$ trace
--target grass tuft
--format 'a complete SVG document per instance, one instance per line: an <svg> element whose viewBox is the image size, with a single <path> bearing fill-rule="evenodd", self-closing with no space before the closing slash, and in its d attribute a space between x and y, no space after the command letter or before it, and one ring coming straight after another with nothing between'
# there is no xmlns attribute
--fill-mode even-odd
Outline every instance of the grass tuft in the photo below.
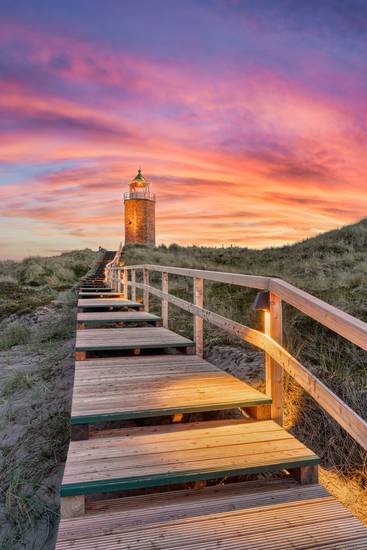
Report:
<svg viewBox="0 0 367 550"><path fill-rule="evenodd" d="M0 328L0 351L6 350L16 345L26 344L30 342L31 338L32 332L31 328L27 325L18 321L14 321Z"/></svg>
<svg viewBox="0 0 367 550"><path fill-rule="evenodd" d="M8 398L16 392L24 389L28 389L32 387L32 382L31 378L29 374L22 371L15 371L4 381L1 392L1 396L6 399Z"/></svg>

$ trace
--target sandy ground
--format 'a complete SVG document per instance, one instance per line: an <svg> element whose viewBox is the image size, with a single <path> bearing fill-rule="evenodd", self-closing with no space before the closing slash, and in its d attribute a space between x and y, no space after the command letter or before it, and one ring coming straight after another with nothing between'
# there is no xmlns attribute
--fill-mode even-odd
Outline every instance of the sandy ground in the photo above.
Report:
<svg viewBox="0 0 367 550"><path fill-rule="evenodd" d="M54 548L55 525L57 526L59 505L58 490L62 475L68 439L68 422L74 366L73 357L73 339L62 339L65 312L58 303L38 309L32 314L20 319L32 327L35 336L29 344L14 347L9 350L0 352L0 390L1 394L0 409L1 418L0 429L0 549L13 550L22 549L37 550ZM61 337L52 338L52 332L60 332ZM46 334L46 342L39 338L39 334Z"/></svg>

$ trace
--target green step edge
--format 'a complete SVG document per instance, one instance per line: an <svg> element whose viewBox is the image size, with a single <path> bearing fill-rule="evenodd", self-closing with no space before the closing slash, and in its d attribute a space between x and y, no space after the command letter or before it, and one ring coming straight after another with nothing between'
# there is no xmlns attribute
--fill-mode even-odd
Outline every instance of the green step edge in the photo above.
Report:
<svg viewBox="0 0 367 550"><path fill-rule="evenodd" d="M163 320L161 319L163 318L158 317L154 319L122 319L116 319L102 320L104 319L98 320L89 320L77 319L77 322L87 324L111 324L119 322L123 322L128 324L135 323L143 323L141 322L150 323L155 323Z"/></svg>
<svg viewBox="0 0 367 550"><path fill-rule="evenodd" d="M143 308L143 304L114 304L112 303L111 305L99 304L92 304L88 305L80 304L82 305L77 305L78 308L87 309L93 309L93 308L97 309L102 309L106 308L108 309L112 307L113 308L123 308L138 309Z"/></svg>
<svg viewBox="0 0 367 550"><path fill-rule="evenodd" d="M236 475L249 475L266 472L278 471L284 469L290 469L305 466L317 465L321 462L317 455L312 455L308 457L301 457L285 462L281 461L269 465L240 468L217 469L213 468L207 469L203 469L194 473L185 471L172 473L138 476L127 478L118 478L107 480L97 480L89 482L81 482L62 484L60 488L60 497L83 495L104 492L109 492L132 489L138 489L201 480L206 480Z"/></svg>
<svg viewBox="0 0 367 550"><path fill-rule="evenodd" d="M182 406L160 409L150 409L135 411L130 411L98 414L79 416L72 416L70 420L71 425L77 425L116 420L123 420L159 416L164 416L179 413L189 413L222 410L226 410L234 408L243 408L271 404L271 398L265 398L263 400L241 401L230 403L217 403L204 405Z"/></svg>
<svg viewBox="0 0 367 550"><path fill-rule="evenodd" d="M168 348L189 347L193 347L195 344L191 341L187 343L178 342L180 343L167 343L139 344L129 345L131 344L111 346L107 344L106 345L92 346L75 346L75 351L104 351L139 349L161 349Z"/></svg>

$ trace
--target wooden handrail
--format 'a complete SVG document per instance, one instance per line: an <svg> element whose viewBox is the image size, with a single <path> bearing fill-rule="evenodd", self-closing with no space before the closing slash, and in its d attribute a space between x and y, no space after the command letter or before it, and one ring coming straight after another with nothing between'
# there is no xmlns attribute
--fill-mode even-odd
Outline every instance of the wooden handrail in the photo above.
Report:
<svg viewBox="0 0 367 550"><path fill-rule="evenodd" d="M276 294L283 300L297 309L363 349L367 351L367 323L366 323L339 309L284 281L280 279L272 278L270 280L269 289Z"/></svg>
<svg viewBox="0 0 367 550"><path fill-rule="evenodd" d="M363 448L367 451L367 422L363 419L306 368L281 345L281 303L284 301L363 349L367 351L367 323L354 317L278 278L174 267L144 264L118 268L110 266L111 270L124 270L124 288L132 287L132 297L136 298L136 288L144 292L144 303L149 307L149 293L161 298L164 323L168 327L168 303L172 304L194 315L195 334L198 339L198 352L201 353L203 342L202 321L206 321L265 351L267 364L267 384L274 402L272 409L272 418L281 424L282 408L282 381L279 375L279 367L292 376L299 385L315 399L317 403L345 429ZM267 314L270 321L268 333L264 333L205 309L202 300L203 295L202 288L203 280L206 280L269 291L270 295L270 310ZM168 274L190 277L194 279L194 304L168 293ZM162 272L162 291L149 284L149 271ZM138 283L135 276L136 270L143 270L144 282ZM132 271L131 282L127 274Z"/></svg>
<svg viewBox="0 0 367 550"><path fill-rule="evenodd" d="M133 269L138 270L148 269L150 271L165 272L171 274L204 279L212 281L219 282L263 290L268 290L269 287L270 277L247 275L235 273L211 271L185 268L152 265L148 264L144 264L142 265L126 266L125 269L129 270Z"/></svg>
<svg viewBox="0 0 367 550"><path fill-rule="evenodd" d="M127 270L133 269L137 270L146 269L153 271L163 272L191 277L199 277L206 280L271 291L284 301L358 346L367 351L367 323L352 316L298 288L278 278L238 274L234 273L221 272L153 265L145 264L146 265L126 266Z"/></svg>
<svg viewBox="0 0 367 550"><path fill-rule="evenodd" d="M346 430L363 448L367 451L367 422L354 411L284 348L268 335L203 308L199 307L194 304L146 284L135 283L135 287L152 294L186 311L195 315L225 331L236 336L249 343L254 345L266 353L292 377L310 395L314 398L316 402ZM127 285L132 286L131 281Z"/></svg>

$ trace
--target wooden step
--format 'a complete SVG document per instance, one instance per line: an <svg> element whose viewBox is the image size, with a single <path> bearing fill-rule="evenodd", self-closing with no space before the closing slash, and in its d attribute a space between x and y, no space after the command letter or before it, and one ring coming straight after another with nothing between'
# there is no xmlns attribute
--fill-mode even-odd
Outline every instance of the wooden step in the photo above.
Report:
<svg viewBox="0 0 367 550"><path fill-rule="evenodd" d="M126 430L124 435L79 441L72 441L70 445L61 488L61 497L80 496L79 503L82 508L86 494L153 487L186 482L222 478L237 475L286 470L300 471L303 482L315 480L315 467L319 461L318 457L290 434L273 421L224 420L184 424L176 424ZM67 510L69 501L63 501Z"/></svg>
<svg viewBox="0 0 367 550"><path fill-rule="evenodd" d="M96 286L95 287L93 286L87 287L89 286L84 286L79 288L79 290L82 292L102 292L107 293L112 292L112 289L110 287Z"/></svg>
<svg viewBox="0 0 367 550"><path fill-rule="evenodd" d="M129 324L137 323L135 324L147 323L154 326L161 323L161 318L155 315L142 311L135 311L131 312L127 311L102 311L100 312L81 312L77 314L77 324L86 326L86 327L102 325L109 325L118 323Z"/></svg>
<svg viewBox="0 0 367 550"><path fill-rule="evenodd" d="M185 348L188 353L192 352L194 348L194 342L167 329L159 327L136 327L134 328L104 328L84 330L77 330L75 349L76 353L85 352L127 350L133 350L137 353L141 350L154 349ZM79 353L75 359L84 359Z"/></svg>
<svg viewBox="0 0 367 550"><path fill-rule="evenodd" d="M143 308L143 304L135 302L130 300L126 300L118 298L89 298L91 299L84 298L80 298L77 305L79 310L98 309L103 309L107 310L111 309L138 309Z"/></svg>
<svg viewBox="0 0 367 550"><path fill-rule="evenodd" d="M79 293L79 298L83 299L92 298L90 299L105 298L109 299L114 298L122 298L124 294L116 292L112 292L111 290L104 291L104 290L96 292L97 291L86 291L80 290Z"/></svg>
<svg viewBox="0 0 367 550"><path fill-rule="evenodd" d="M264 413L268 415L271 399L255 389L197 356L183 355L160 355L151 356L96 359L85 362L76 362L71 418L71 425L76 426L121 419L129 419L238 408L248 408L252 414L255 407L265 409ZM88 437L88 430L73 430L80 434L73 437Z"/></svg>
<svg viewBox="0 0 367 550"><path fill-rule="evenodd" d="M137 550L156 549L235 550L302 550L320 549L361 550L367 548L367 529L319 485L299 486L287 480L239 483L196 490L175 491L158 494L95 502L85 516L60 520L56 550L68 550L72 548L104 550Z"/></svg>

